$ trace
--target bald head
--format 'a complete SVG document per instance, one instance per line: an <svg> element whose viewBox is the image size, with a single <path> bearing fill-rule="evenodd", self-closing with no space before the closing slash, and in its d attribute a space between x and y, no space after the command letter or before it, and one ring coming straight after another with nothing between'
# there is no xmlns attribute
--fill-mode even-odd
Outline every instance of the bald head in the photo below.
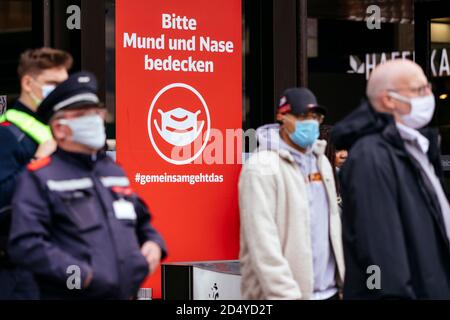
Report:
<svg viewBox="0 0 450 320"><path fill-rule="evenodd" d="M427 82L426 77L420 66L411 60L401 59L391 60L385 63L378 65L372 72L367 85L366 93L373 107L379 112L385 112L392 113L390 108L386 105L384 97L386 94L387 90L401 90L404 88L416 87L422 85Z"/></svg>

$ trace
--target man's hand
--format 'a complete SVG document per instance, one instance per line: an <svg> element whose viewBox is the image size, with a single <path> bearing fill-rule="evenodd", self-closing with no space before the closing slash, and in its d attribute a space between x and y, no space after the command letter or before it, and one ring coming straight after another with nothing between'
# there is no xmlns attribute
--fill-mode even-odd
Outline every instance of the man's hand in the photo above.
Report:
<svg viewBox="0 0 450 320"><path fill-rule="evenodd" d="M84 289L88 288L92 281L93 277L93 273L92 271L90 272L89 273L85 279L84 284L83 282L83 287Z"/></svg>
<svg viewBox="0 0 450 320"><path fill-rule="evenodd" d="M51 139L39 145L37 150L34 156L37 159L43 158L51 155L56 149L57 145L55 140Z"/></svg>
<svg viewBox="0 0 450 320"><path fill-rule="evenodd" d="M142 245L141 252L142 254L146 259L149 265L149 273L152 274L156 269L160 262L161 257L162 253L160 246L156 243L152 241L147 241Z"/></svg>

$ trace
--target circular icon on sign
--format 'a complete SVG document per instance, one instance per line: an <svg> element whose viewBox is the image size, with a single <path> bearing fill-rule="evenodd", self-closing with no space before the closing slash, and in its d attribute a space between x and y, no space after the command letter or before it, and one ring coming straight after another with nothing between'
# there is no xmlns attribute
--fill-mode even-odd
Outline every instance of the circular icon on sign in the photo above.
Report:
<svg viewBox="0 0 450 320"><path fill-rule="evenodd" d="M182 165L190 163L200 156L204 150L208 142L210 133L210 116L208 107L203 97L196 89L189 85L182 83L174 83L165 87L158 92L154 98L149 109L147 126L150 140L155 151L165 160L170 163L178 165ZM202 133L206 130L206 135Z"/></svg>

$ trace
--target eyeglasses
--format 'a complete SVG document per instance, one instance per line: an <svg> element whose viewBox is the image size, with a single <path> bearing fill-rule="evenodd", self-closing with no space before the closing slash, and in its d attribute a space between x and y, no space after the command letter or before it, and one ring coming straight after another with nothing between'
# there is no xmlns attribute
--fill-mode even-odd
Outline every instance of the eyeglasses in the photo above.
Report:
<svg viewBox="0 0 450 320"><path fill-rule="evenodd" d="M296 117L300 120L317 120L321 124L324 119L324 115L314 112L308 112L308 113L301 115L300 115Z"/></svg>
<svg viewBox="0 0 450 320"><path fill-rule="evenodd" d="M417 87L402 88L396 89L390 89L387 91L391 91L395 92L405 90L407 90L411 92L417 94L415 95L421 96L425 95L429 92L427 91L432 91L432 85L429 81L427 84Z"/></svg>

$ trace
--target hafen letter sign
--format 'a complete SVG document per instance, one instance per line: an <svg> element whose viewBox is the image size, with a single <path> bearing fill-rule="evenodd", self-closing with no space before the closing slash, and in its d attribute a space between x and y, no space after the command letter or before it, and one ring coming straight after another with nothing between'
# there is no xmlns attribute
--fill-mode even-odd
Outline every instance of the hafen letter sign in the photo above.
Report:
<svg viewBox="0 0 450 320"><path fill-rule="evenodd" d="M138 194L146 200L154 219L153 223L167 241L170 261L232 260L238 258L239 240L239 229L237 193L237 185L242 156L241 142L242 136L242 72L241 27L242 21L240 0L197 0L193 1L177 0L116 0L116 130L118 162L124 167ZM159 271L144 283L143 287L152 287L156 298L160 296L160 276Z"/></svg>

